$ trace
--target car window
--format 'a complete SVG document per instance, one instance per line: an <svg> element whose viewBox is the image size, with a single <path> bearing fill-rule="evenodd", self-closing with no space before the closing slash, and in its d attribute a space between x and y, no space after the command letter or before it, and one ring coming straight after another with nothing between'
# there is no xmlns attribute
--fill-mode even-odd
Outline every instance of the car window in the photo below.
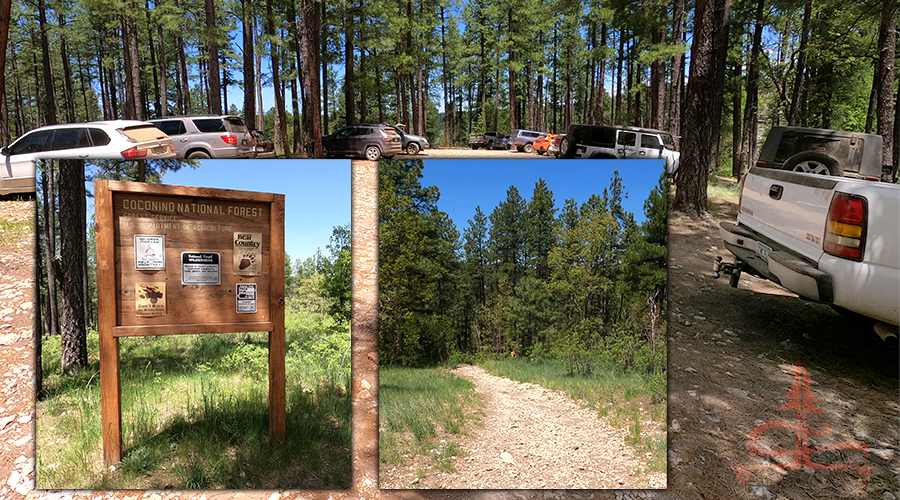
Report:
<svg viewBox="0 0 900 500"><path fill-rule="evenodd" d="M610 148L614 147L615 139L615 130L607 127L595 127L591 129L589 138L585 141L588 145L602 147L606 147Z"/></svg>
<svg viewBox="0 0 900 500"><path fill-rule="evenodd" d="M643 148L656 149L660 149L661 143L658 137L654 135L648 134L641 134L641 147Z"/></svg>
<svg viewBox="0 0 900 500"><path fill-rule="evenodd" d="M100 146L107 145L110 141L110 139L106 132L100 129L96 128L88 128L87 130L92 142L93 146Z"/></svg>
<svg viewBox="0 0 900 500"><path fill-rule="evenodd" d="M524 135L528 137L532 137L535 138L539 136L540 134L532 132L526 132Z"/></svg>
<svg viewBox="0 0 900 500"><path fill-rule="evenodd" d="M618 140L617 139L618 144L625 146L636 146L637 142L637 134L633 132L623 132L625 131L619 133Z"/></svg>
<svg viewBox="0 0 900 500"><path fill-rule="evenodd" d="M782 162L795 154L808 151L812 151L824 153L834 158L844 165L857 165L860 160L860 153L862 149L862 139L857 139L856 144L851 144L850 137L826 137L791 131L786 131L783 136L776 153L775 161Z"/></svg>
<svg viewBox="0 0 900 500"><path fill-rule="evenodd" d="M62 128L56 130L49 147L45 147L44 151L55 151L88 147L91 145L86 128Z"/></svg>
<svg viewBox="0 0 900 500"><path fill-rule="evenodd" d="M236 117L223 118L228 130L232 132L241 132L246 133L249 131L240 117Z"/></svg>
<svg viewBox="0 0 900 500"><path fill-rule="evenodd" d="M338 132L334 134L339 137L345 137L351 135L353 131L353 127L347 127L338 131Z"/></svg>
<svg viewBox="0 0 900 500"><path fill-rule="evenodd" d="M38 131L27 134L10 147L10 155L20 154L33 153L44 151L44 147L48 140L53 135L53 130L45 130L41 131Z"/></svg>
<svg viewBox="0 0 900 500"><path fill-rule="evenodd" d="M167 120L163 121L155 121L150 123L152 123L165 134L171 136L186 134L186 128L184 124L181 120Z"/></svg>
<svg viewBox="0 0 900 500"><path fill-rule="evenodd" d="M375 132L371 128L361 127L355 127L353 132L352 135L357 136L369 135Z"/></svg>
<svg viewBox="0 0 900 500"><path fill-rule="evenodd" d="M220 118L200 118L194 119L192 121L199 131L204 133L227 132L224 120Z"/></svg>

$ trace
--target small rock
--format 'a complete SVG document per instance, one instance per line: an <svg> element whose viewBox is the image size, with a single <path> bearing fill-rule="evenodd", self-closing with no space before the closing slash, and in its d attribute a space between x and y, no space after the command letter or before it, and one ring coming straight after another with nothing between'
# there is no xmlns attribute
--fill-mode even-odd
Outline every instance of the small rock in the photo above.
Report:
<svg viewBox="0 0 900 500"><path fill-rule="evenodd" d="M677 419L673 419L670 424L670 427L673 432L678 433L682 430L680 424Z"/></svg>
<svg viewBox="0 0 900 500"><path fill-rule="evenodd" d="M697 395L697 392L693 390L688 390L687 392L689 396L694 397L698 396Z"/></svg>
<svg viewBox="0 0 900 500"><path fill-rule="evenodd" d="M689 367L684 370L689 373L694 373L694 374L698 373L697 370L691 367Z"/></svg>

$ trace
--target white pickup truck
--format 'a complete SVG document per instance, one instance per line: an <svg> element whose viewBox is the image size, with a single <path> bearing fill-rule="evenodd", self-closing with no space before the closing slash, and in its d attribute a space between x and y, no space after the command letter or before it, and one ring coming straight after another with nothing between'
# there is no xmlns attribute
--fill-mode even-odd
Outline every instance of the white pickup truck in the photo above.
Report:
<svg viewBox="0 0 900 500"><path fill-rule="evenodd" d="M831 305L840 312L848 311L874 319L875 332L884 340L896 343L900 322L900 184L835 176L827 176L768 168L753 167L743 179L737 223L722 222L719 234L735 257L734 264L722 263L719 257L714 265L714 275L730 274L732 287L736 287L742 272L764 277L805 298Z"/></svg>

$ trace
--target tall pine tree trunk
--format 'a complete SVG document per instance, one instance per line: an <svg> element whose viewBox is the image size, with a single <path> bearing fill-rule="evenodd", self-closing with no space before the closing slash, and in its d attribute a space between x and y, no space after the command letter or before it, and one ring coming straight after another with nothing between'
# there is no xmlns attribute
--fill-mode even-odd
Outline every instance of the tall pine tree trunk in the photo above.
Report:
<svg viewBox="0 0 900 500"><path fill-rule="evenodd" d="M318 74L320 66L319 61L320 46L319 35L320 31L319 10L319 4L314 0L302 0L300 34L303 65L301 69L301 88L303 95L303 119L305 130L307 155L316 158L323 158L322 141L322 126L320 108L320 90Z"/></svg>
<svg viewBox="0 0 900 500"><path fill-rule="evenodd" d="M354 60L354 18L352 12L345 12L344 17L345 55L344 53L345 71L344 89L345 107L345 125L352 125L356 123L355 93Z"/></svg>
<svg viewBox="0 0 900 500"><path fill-rule="evenodd" d="M87 366L87 355L84 292L84 262L86 258L86 214L84 160L60 160L59 200L60 234L60 257L54 261L62 284L61 304L62 364L63 371L70 371L74 368L82 368Z"/></svg>
<svg viewBox="0 0 900 500"><path fill-rule="evenodd" d="M801 106L803 81L805 76L806 70L807 49L812 6L812 0L807 0L805 4L801 31L801 35L793 88L791 95L790 106L786 117L788 126L796 126L799 122L800 106Z"/></svg>
<svg viewBox="0 0 900 500"><path fill-rule="evenodd" d="M9 30L3 28L0 32L0 143L5 144L10 144L11 140L11 133L9 125L8 112L6 100L6 68L7 50ZM0 0L0 26L9 26L11 19L11 0Z"/></svg>
<svg viewBox="0 0 900 500"><path fill-rule="evenodd" d="M280 58L279 49L275 42L271 41L270 43L272 74L275 105L275 143L276 155L281 148L281 153L289 155L290 152L285 149L289 142L287 136L285 115L286 113L285 104L280 75ZM266 0L266 31L273 41L276 38L277 34L274 28L274 15L273 0Z"/></svg>
<svg viewBox="0 0 900 500"><path fill-rule="evenodd" d="M746 100L744 112L743 129L741 144L741 157L740 166L742 171L752 166L753 159L756 152L758 117L758 98L759 64L762 48L761 43L763 27L763 18L764 0L758 0L756 11L756 17L751 52L747 73Z"/></svg>
<svg viewBox="0 0 900 500"><path fill-rule="evenodd" d="M50 29L47 23L46 10L44 0L38 0L40 40L41 48L43 77L43 81L45 100L43 110L44 125L50 125L58 123L59 110L54 88L52 72L50 64L51 60L49 42L47 31Z"/></svg>
<svg viewBox="0 0 900 500"><path fill-rule="evenodd" d="M209 110L211 114L222 115L222 92L219 74L219 49L216 30L217 26L217 11L214 0L205 0L206 33L208 53L208 70L207 72L209 84Z"/></svg>
<svg viewBox="0 0 900 500"><path fill-rule="evenodd" d="M674 207L692 217L697 217L706 210L707 198L706 188L709 170L715 161L719 124L712 110L721 105L721 91L723 83L720 79L719 63L721 53L725 50L723 37L731 10L731 0L697 0L696 17L690 67L690 79L688 84L683 129L690 132L683 137L681 165L676 176L676 193Z"/></svg>
<svg viewBox="0 0 900 500"><path fill-rule="evenodd" d="M253 24L250 4L252 0L241 0L242 10L242 36L243 58L243 89L244 93L243 112L244 122L249 130L257 129L256 118L255 71L255 59L253 39Z"/></svg>
<svg viewBox="0 0 900 500"><path fill-rule="evenodd" d="M681 104L682 98L681 91L683 79L683 71L682 73L683 62L685 57L683 53L679 53L678 55L672 58L672 83L670 87L671 94L669 115L670 119L669 129L673 136L676 149L680 148L681 120ZM672 43L673 45L681 42L682 34L682 27L684 12L684 0L674 0L673 5L673 18Z"/></svg>
<svg viewBox="0 0 900 500"><path fill-rule="evenodd" d="M899 139L894 136L893 95L895 76L895 65L898 23L898 4L896 0L883 0L882 15L879 33L879 54L877 67L878 75L876 79L878 86L876 94L876 112L878 119L877 133L883 137L883 164L899 167L894 161L895 142Z"/></svg>
<svg viewBox="0 0 900 500"><path fill-rule="evenodd" d="M47 305L46 333L51 336L59 334L59 316L56 272L53 263L56 257L56 205L55 201L56 193L54 167L55 161L45 161L46 171L41 174L41 187L44 195L43 206L43 215L44 222L43 231L47 285L47 295L46 299Z"/></svg>

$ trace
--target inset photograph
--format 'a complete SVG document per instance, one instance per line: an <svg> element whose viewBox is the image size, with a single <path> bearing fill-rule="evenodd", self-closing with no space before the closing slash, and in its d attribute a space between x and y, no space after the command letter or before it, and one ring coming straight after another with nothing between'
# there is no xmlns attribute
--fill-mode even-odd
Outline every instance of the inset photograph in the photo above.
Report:
<svg viewBox="0 0 900 500"><path fill-rule="evenodd" d="M385 489L640 489L666 488L667 231L666 208L667 179L664 160L534 162L530 161L467 160L381 161L379 173L379 487Z"/></svg>
<svg viewBox="0 0 900 500"><path fill-rule="evenodd" d="M350 161L342 160L88 162L76 160L39 160L38 165L38 212L37 315L36 489L347 489L351 488L350 315Z"/></svg>

